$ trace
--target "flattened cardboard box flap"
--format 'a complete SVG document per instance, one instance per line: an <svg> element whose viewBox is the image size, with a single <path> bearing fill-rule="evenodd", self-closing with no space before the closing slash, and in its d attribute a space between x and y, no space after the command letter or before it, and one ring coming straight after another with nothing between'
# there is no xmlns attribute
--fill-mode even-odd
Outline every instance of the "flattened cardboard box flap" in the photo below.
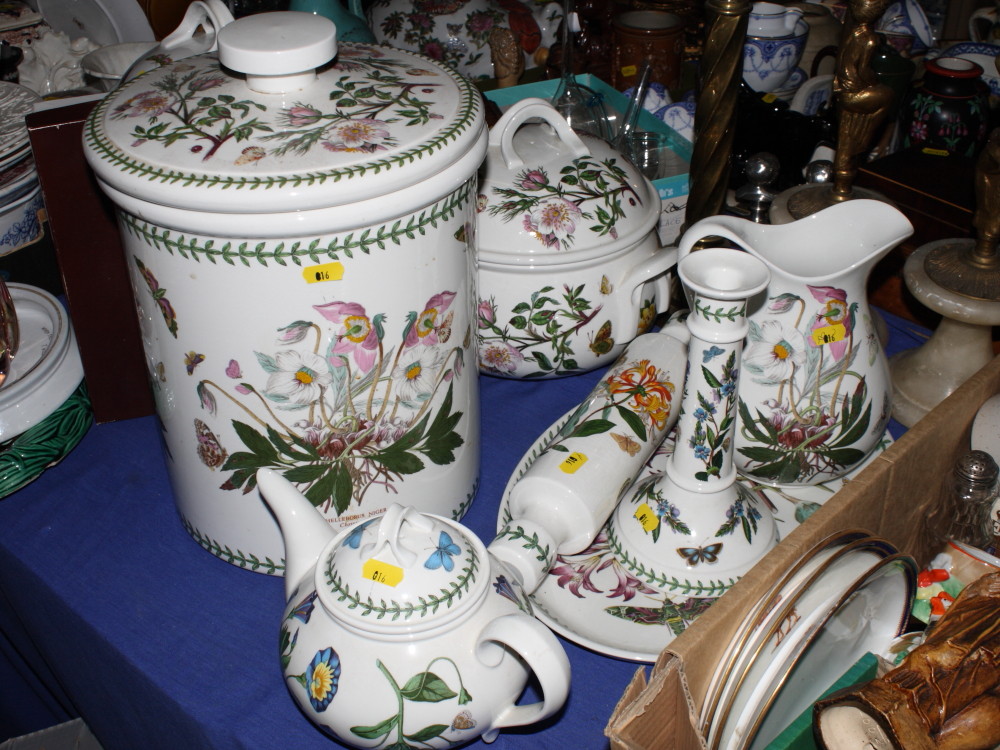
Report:
<svg viewBox="0 0 1000 750"><path fill-rule="evenodd" d="M605 729L614 750L651 750L668 747L678 750L697 750L705 746L697 722L712 676L727 643L732 639L750 607L767 593L768 587L804 553L833 532L858 528L890 541L902 551L912 555L922 567L935 553L923 535L923 520L939 500L942 483L959 455L968 450L971 425L981 404L1000 390L1000 357L996 358L886 450L784 540L670 645L653 668L645 687L638 690L635 679L620 703Z"/></svg>

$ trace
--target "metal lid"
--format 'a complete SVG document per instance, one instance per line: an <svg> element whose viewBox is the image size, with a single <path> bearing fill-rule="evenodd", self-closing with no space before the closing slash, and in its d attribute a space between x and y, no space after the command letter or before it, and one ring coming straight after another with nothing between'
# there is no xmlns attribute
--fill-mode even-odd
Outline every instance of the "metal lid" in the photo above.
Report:
<svg viewBox="0 0 1000 750"><path fill-rule="evenodd" d="M955 464L955 471L960 477L973 482L991 484L997 480L1000 469L991 454L981 450L972 450L960 457Z"/></svg>
<svg viewBox="0 0 1000 750"><path fill-rule="evenodd" d="M409 633L440 625L460 616L485 594L488 575L486 551L481 542L461 525L438 516L418 512L412 507L393 504L381 517L358 525L328 548L317 569L317 589L325 608L339 619L359 629L381 634Z"/></svg>
<svg viewBox="0 0 1000 750"><path fill-rule="evenodd" d="M199 211L231 213L276 213L344 205L392 193L445 171L477 145L485 128L480 95L470 82L450 69L416 54L370 45L337 44L333 22L314 14L290 11L249 15L221 28L218 37L219 54L189 57L141 75L108 95L93 111L85 129L85 152L98 177L116 190L143 201Z"/></svg>

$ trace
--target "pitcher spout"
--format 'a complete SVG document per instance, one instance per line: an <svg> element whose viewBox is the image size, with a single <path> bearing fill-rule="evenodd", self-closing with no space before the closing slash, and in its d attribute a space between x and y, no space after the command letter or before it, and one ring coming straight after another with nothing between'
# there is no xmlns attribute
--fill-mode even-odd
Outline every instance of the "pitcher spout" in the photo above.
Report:
<svg viewBox="0 0 1000 750"><path fill-rule="evenodd" d="M899 210L886 202L868 199L855 199L836 204L790 223L774 225L761 224L731 216L712 216L693 224L680 240L678 256L682 259L700 239L711 236L719 236L734 242L765 262L773 271L805 283L830 283L838 277L874 264L914 232L912 224Z"/></svg>
<svg viewBox="0 0 1000 750"><path fill-rule="evenodd" d="M257 471L257 483L265 503L277 519L285 545L285 587L286 599L290 598L303 578L316 563L324 549L335 534L321 514L288 480L272 469L262 468Z"/></svg>

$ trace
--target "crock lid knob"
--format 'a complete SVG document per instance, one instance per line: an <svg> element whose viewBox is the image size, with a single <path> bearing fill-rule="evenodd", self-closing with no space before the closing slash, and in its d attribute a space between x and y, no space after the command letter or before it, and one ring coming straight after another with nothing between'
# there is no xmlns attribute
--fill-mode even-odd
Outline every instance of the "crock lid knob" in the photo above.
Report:
<svg viewBox="0 0 1000 750"><path fill-rule="evenodd" d="M225 26L218 33L219 62L233 70L246 74L248 87L257 92L270 94L292 92L306 88L316 77L315 70L333 59L337 53L336 26L329 18L296 10L249 15Z"/></svg>

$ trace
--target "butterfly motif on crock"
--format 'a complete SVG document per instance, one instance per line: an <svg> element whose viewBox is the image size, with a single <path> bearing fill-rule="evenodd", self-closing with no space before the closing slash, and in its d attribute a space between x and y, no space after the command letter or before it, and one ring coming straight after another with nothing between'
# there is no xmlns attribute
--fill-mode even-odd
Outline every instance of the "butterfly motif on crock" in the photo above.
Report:
<svg viewBox="0 0 1000 750"><path fill-rule="evenodd" d="M218 438L205 422L195 417L194 423L197 451L200 459L203 464L213 470L223 466L229 454L221 444Z"/></svg>

